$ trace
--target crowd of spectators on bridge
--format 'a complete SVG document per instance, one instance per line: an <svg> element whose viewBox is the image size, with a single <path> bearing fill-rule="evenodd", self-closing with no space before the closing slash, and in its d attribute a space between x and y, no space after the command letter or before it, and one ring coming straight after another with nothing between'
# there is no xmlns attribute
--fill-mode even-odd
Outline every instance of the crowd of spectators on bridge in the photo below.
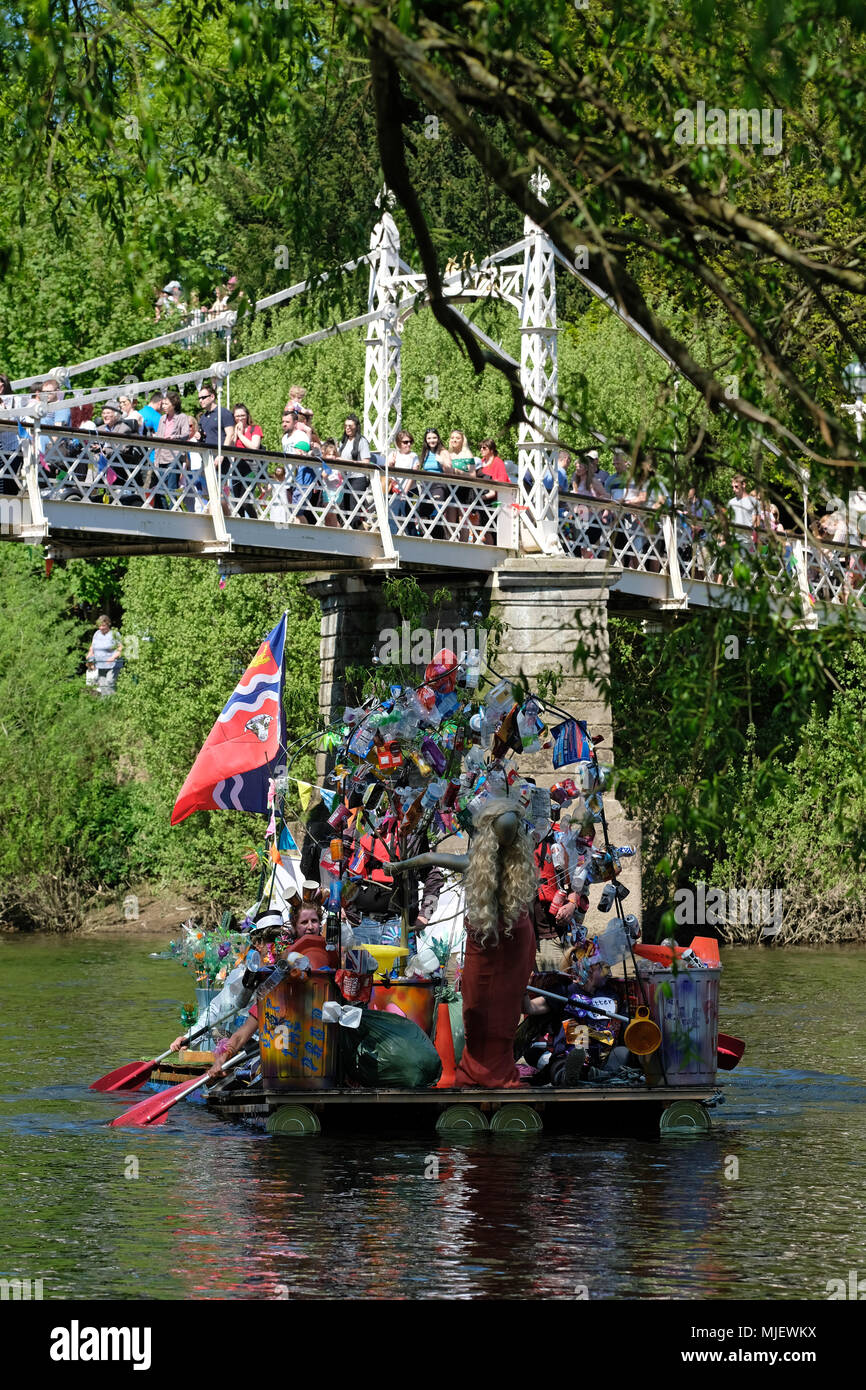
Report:
<svg viewBox="0 0 866 1390"><path fill-rule="evenodd" d="M265 429L246 404L220 405L214 384L204 379L198 390L198 411L186 409L177 390L154 390L141 402L130 386L99 406L64 406L61 381L52 375L18 395L0 372L0 404L18 420L0 420L0 453L20 453L19 427L37 420L41 486L61 501L78 493L86 500L100 500L96 484L105 483L125 505L204 511L209 501L201 445L228 451L223 509L244 518L363 530L377 527L370 477L375 468L386 469L391 529L432 538L495 543L494 511L499 485L519 482L519 467L502 457L492 436L480 440L477 455L462 428L453 428L447 436L431 425L417 442L407 429L399 429L387 458L372 450L356 413L345 414L340 431L320 437L303 387L293 385L281 414L279 437L286 464L252 458L269 445ZM733 478L731 499L721 506L693 486L674 505L648 451L633 459L624 440L612 449L610 470L601 466L599 448L559 452L556 473L545 471L541 483L550 494L556 484L559 531L572 553L585 558L612 558L625 567L659 573L665 560L656 512L673 516L680 561L693 577L720 583L717 538L743 553L772 549L789 573L794 572L793 542L798 530L740 474ZM847 506L832 498L824 515L812 521L811 540L855 549L846 566L848 591L861 588L866 578L866 496L860 506L855 494ZM153 439L154 447L129 446L101 461L101 435ZM43 426L96 434L96 441L53 441ZM164 288L180 312L179 284L172 281ZM523 467L524 489L533 487L532 469ZM11 491L8 466L2 479L4 493Z"/></svg>
<svg viewBox="0 0 866 1390"><path fill-rule="evenodd" d="M161 289L154 288L154 320L162 325L161 331L170 332L181 327L197 328L214 322L214 336L224 337L227 331L226 322L217 322L231 306L231 302L242 298L243 292L238 290L238 279L233 275L214 288L211 296L202 302L199 294L195 289L187 293L177 279L170 279ZM206 342L211 335L207 333L195 333L183 341L186 347Z"/></svg>

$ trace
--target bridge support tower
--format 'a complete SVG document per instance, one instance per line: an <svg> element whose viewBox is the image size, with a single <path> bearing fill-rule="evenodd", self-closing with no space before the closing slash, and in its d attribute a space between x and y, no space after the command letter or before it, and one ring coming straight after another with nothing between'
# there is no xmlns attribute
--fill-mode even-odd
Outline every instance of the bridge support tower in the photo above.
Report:
<svg viewBox="0 0 866 1390"><path fill-rule="evenodd" d="M609 673L607 610L609 572L602 561L580 561L536 555L509 560L491 575L478 574L449 580L451 603L437 611L439 628L456 630L463 619L474 627L473 612L494 613L505 625L497 659L493 663L504 676L524 676L530 687L538 689L538 678L549 671L559 680L554 704L577 718L586 719L591 733L604 736L598 750L601 763L613 762L612 714L603 689ZM346 705L354 704L360 692L348 688L346 674L350 666L370 667L373 654L381 650L386 630L400 632L401 618L385 602L381 576L333 574L306 582L321 604L320 687L320 716L323 722L337 721ZM640 845L640 826L627 820L619 804L608 793L605 802L612 843ZM550 786L568 773L553 771L549 748L534 755L522 754L519 765L541 785ZM640 854L624 862L623 882L630 890L626 908L640 915ZM429 612L433 613L432 593L443 586L441 576L417 576L418 582L431 596ZM593 906L586 923L591 929L605 923ZM420 681L422 668L412 668ZM320 776L327 769L322 758ZM573 654L582 653L575 666Z"/></svg>

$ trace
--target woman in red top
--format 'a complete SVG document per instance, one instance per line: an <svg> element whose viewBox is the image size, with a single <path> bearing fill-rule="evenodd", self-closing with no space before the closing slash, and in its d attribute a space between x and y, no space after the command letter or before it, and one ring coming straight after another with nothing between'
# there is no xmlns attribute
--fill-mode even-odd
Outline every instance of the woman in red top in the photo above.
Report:
<svg viewBox="0 0 866 1390"><path fill-rule="evenodd" d="M510 481L504 462L497 452L496 445L492 438L486 438L479 444L479 453L481 461L480 475L498 483L509 483ZM492 508L498 503L499 495L498 491L492 489L483 494L483 501ZM492 529L484 538L484 544L492 545L496 543L495 533Z"/></svg>
<svg viewBox="0 0 866 1390"><path fill-rule="evenodd" d="M479 446L479 453L481 460L481 473L492 481L502 483L509 483L510 481L504 461L498 456L495 442L490 438L482 440ZM495 498L497 494L492 490L486 497Z"/></svg>
<svg viewBox="0 0 866 1390"><path fill-rule="evenodd" d="M246 404L239 403L234 408L235 432L234 449L255 452L263 447L263 429L253 422ZM252 491L249 486L249 480L256 476L253 465L235 460L232 464L232 474L231 490L233 498L244 498L243 503L236 513L240 516L255 519L257 512L251 501Z"/></svg>

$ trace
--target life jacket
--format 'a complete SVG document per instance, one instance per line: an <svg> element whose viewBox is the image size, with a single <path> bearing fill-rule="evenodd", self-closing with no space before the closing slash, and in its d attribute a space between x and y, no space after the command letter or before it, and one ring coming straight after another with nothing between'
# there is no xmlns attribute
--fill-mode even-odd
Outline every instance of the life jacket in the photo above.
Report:
<svg viewBox="0 0 866 1390"><path fill-rule="evenodd" d="M369 832L361 838L360 845L369 857L368 868L365 877L379 883L390 885L394 882L393 877L386 872L383 866L386 862L397 861L400 857L398 844L396 840L390 846L388 841L380 836Z"/></svg>

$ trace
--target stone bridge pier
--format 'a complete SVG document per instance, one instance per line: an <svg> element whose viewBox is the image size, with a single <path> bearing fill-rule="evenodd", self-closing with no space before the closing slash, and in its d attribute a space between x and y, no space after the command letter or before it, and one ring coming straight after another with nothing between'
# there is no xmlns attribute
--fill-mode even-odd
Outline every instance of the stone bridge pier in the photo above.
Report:
<svg viewBox="0 0 866 1390"><path fill-rule="evenodd" d="M431 600L424 626L436 622L441 629L457 629L463 619L473 626L474 611L497 617L504 626L494 667L503 677L523 677L529 688L538 690L540 677L556 678L556 694L549 692L553 703L571 716L586 720L591 733L603 735L598 750L600 762L611 764L614 756L611 708L603 690L609 675L607 612L609 570L602 560L559 560L541 555L510 559L492 575L414 575ZM355 689L347 690L346 672L353 666L369 667L373 653L381 651L386 630L401 630L401 618L385 602L381 576L333 574L308 581L308 587L321 603L321 674L319 704L322 721L333 722L359 695ZM640 916L640 826L626 819L617 801L609 794L604 798L612 844L635 845L638 854L624 862L622 881L630 891L624 907ZM550 750L520 757L520 769L547 787L568 774L552 770ZM593 930L606 922L595 906L599 895L594 889L586 925ZM452 597L434 613L432 595L446 584ZM603 844L600 825L595 843ZM424 669L414 666L419 681Z"/></svg>

